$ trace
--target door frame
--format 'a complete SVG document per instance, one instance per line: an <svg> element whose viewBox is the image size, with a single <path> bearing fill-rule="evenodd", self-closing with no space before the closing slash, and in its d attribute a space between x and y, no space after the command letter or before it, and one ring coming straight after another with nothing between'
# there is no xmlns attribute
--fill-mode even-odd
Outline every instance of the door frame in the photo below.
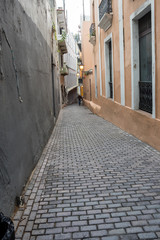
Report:
<svg viewBox="0 0 160 240"><path fill-rule="evenodd" d="M105 66L105 86L106 98L109 98L113 100L114 102L114 79L113 62L113 48L112 33L108 35L104 40L104 46L105 52L104 50ZM109 85L110 79L110 75L109 58L109 49L108 44L111 40L112 54L112 88L113 98L110 98L110 89Z"/></svg>
<svg viewBox="0 0 160 240"><path fill-rule="evenodd" d="M132 92L132 109L134 110L138 110L139 108L139 86L140 74L139 47L139 37L138 20L148 13L150 10L151 12L151 23L152 33L151 31L152 37L152 118L156 118L155 94L155 18L154 20L155 12L155 8L154 1L152 0L147 0L144 4L139 7L130 17L131 35L131 72Z"/></svg>
<svg viewBox="0 0 160 240"><path fill-rule="evenodd" d="M95 78L95 98L98 98L98 88L97 83L98 85L97 80L97 65L94 66Z"/></svg>

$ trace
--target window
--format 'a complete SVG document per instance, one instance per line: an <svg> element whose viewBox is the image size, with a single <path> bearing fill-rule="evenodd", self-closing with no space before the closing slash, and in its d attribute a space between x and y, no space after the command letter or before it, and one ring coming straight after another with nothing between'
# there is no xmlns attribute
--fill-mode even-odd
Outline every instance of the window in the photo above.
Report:
<svg viewBox="0 0 160 240"><path fill-rule="evenodd" d="M109 78L110 92L110 98L113 98L113 87L112 72L112 45L111 41L108 42L109 56Z"/></svg>
<svg viewBox="0 0 160 240"><path fill-rule="evenodd" d="M113 99L113 94L114 96L113 91L113 60L112 43L112 34L110 34L105 40L105 77L106 93L106 97L109 98Z"/></svg>
<svg viewBox="0 0 160 240"><path fill-rule="evenodd" d="M95 65L95 97L97 98L98 97L97 84L97 65Z"/></svg>

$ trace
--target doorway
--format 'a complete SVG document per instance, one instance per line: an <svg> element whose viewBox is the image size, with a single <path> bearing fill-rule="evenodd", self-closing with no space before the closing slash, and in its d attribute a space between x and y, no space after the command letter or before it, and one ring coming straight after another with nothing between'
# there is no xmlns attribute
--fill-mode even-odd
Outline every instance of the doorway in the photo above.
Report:
<svg viewBox="0 0 160 240"><path fill-rule="evenodd" d="M139 26L139 52L140 72L139 91L139 109L140 109L147 112L152 113L152 38L151 31L152 33L151 24L151 11L144 16L140 19L138 24Z"/></svg>
<svg viewBox="0 0 160 240"><path fill-rule="evenodd" d="M156 88L155 79L155 13L155 4L153 0L148 0L143 4L130 16L131 34L131 72L132 94L132 110L136 110L140 109L147 112L152 113L152 117L155 118L156 116L156 109L155 86Z"/></svg>
<svg viewBox="0 0 160 240"><path fill-rule="evenodd" d="M109 98L113 99L114 98L113 83L113 53L112 38L112 34L111 34L104 40L105 48L105 79L106 93L106 97Z"/></svg>

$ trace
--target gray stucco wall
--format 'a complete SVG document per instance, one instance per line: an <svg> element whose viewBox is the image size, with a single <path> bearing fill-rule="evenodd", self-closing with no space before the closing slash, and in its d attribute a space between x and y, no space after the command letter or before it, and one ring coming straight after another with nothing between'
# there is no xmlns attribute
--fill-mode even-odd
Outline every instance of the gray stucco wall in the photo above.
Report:
<svg viewBox="0 0 160 240"><path fill-rule="evenodd" d="M23 188L39 158L52 130L60 109L59 82L56 71L56 67L52 68L51 60L52 46L51 36L53 0L1 0L0 3L0 209L5 215L9 215L13 212L15 197L20 195ZM22 96L22 104L19 100L18 94ZM16 77L16 68L17 70L17 80Z"/></svg>

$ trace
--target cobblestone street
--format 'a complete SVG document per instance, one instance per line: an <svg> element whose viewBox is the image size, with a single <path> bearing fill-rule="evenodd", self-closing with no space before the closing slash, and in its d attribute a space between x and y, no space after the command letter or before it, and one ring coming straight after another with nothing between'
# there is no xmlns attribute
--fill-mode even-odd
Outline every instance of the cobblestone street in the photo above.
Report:
<svg viewBox="0 0 160 240"><path fill-rule="evenodd" d="M19 209L15 215L14 220L16 231L16 240L53 240L68 239L117 240L160 239L160 153L151 147L125 132L101 118L91 113L87 108L76 105L65 107L61 112L59 118L51 137L43 152L40 160L33 174L24 194L25 200L25 206Z"/></svg>

